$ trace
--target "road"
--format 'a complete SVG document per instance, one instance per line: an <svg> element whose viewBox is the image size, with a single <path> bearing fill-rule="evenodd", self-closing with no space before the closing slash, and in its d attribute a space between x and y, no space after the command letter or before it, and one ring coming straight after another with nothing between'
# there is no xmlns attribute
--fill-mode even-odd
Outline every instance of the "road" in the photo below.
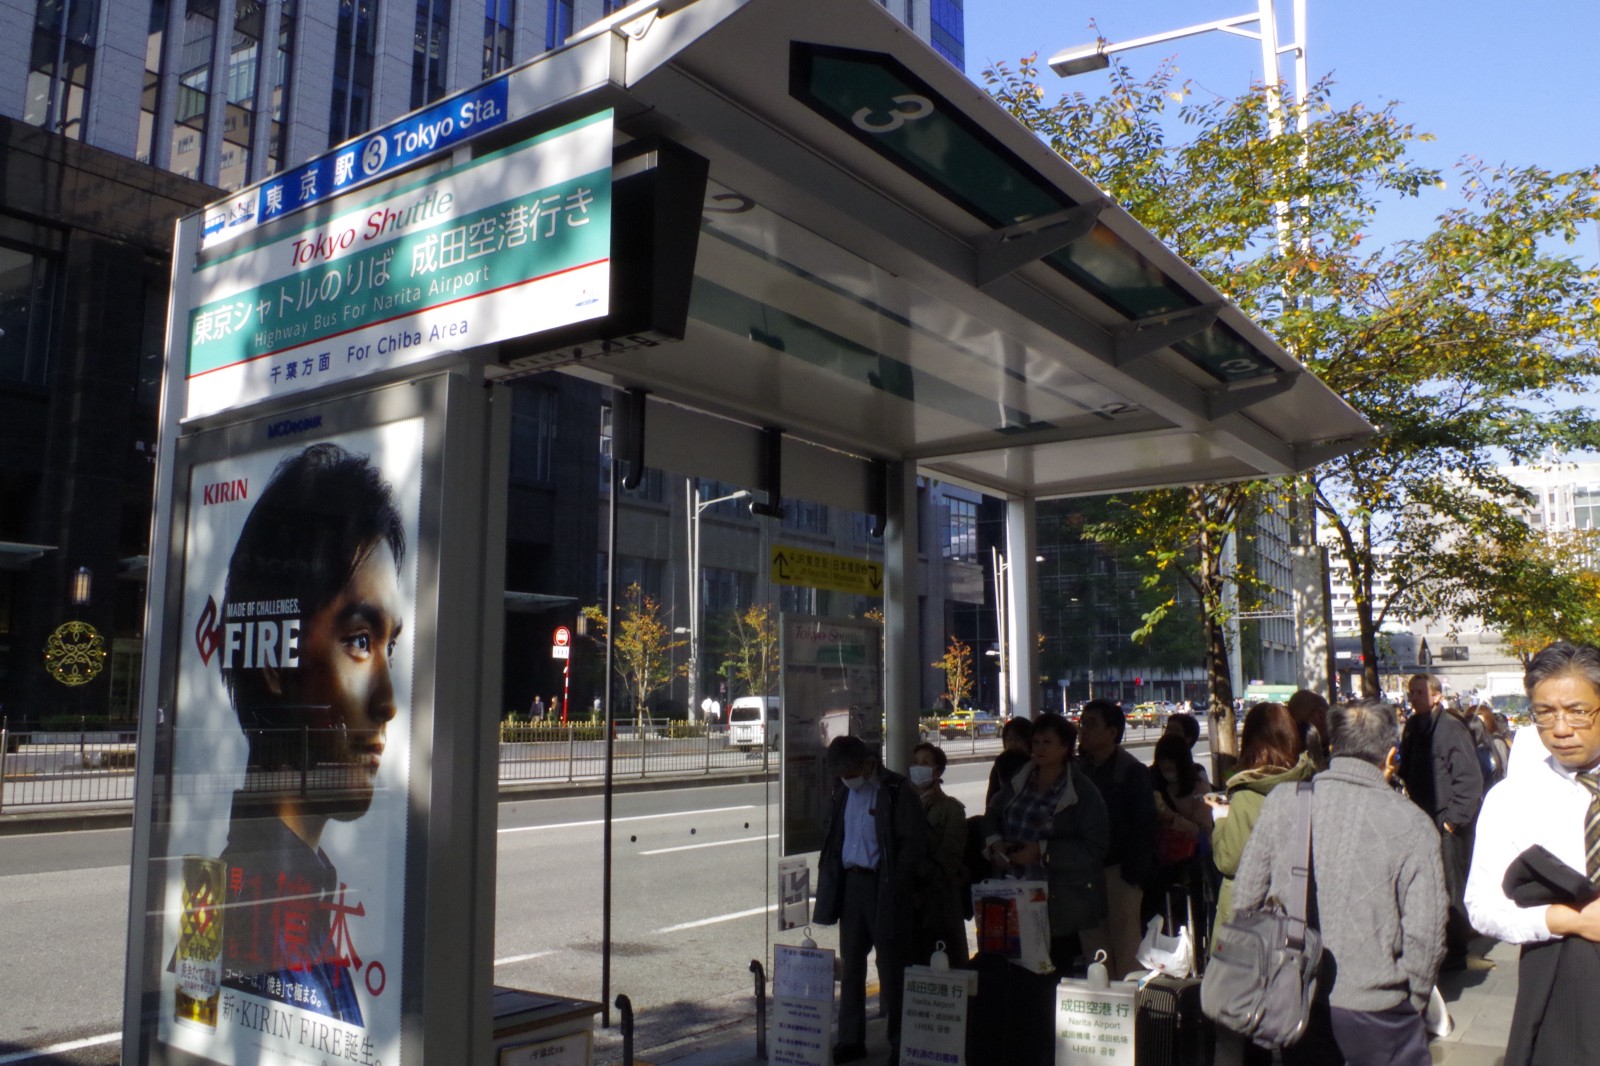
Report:
<svg viewBox="0 0 1600 1066"><path fill-rule="evenodd" d="M708 1022L719 1008L748 1010L751 959L771 960L771 944L780 938L771 909L778 829L776 784L753 783L618 794L616 798L612 994L626 993L644 1025L653 1015L685 1030ZM0 1053L0 1066L109 1066L118 1060L131 833L122 829L0 837ZM602 798L598 794L500 804L495 981L501 984L595 1000L601 999ZM989 763L951 765L946 788L974 812L981 808ZM818 927L812 932L821 947L835 947L835 931ZM86 1040L90 1046L43 1055L35 1051Z"/></svg>

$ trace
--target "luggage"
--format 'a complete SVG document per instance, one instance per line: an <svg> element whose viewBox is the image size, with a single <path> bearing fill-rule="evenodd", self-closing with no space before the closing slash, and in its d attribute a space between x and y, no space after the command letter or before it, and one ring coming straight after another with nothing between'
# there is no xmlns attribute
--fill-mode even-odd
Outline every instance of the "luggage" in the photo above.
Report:
<svg viewBox="0 0 1600 1066"><path fill-rule="evenodd" d="M1215 1038L1214 1024L1202 1013L1200 998L1201 978L1197 973L1186 977L1156 976L1144 983L1137 996L1135 1022L1135 1060L1138 1066L1207 1066L1212 1060ZM1184 923L1199 934L1190 885L1176 885L1165 894L1163 913L1166 935L1176 936ZM1196 951L1196 966L1203 971L1205 955Z"/></svg>
<svg viewBox="0 0 1600 1066"><path fill-rule="evenodd" d="M1213 1026L1200 1010L1200 981L1198 977L1177 978L1160 975L1149 980L1139 991L1136 1003L1135 1030L1136 1034L1135 1059L1138 1066L1201 1066L1210 1062L1215 1037Z"/></svg>
<svg viewBox="0 0 1600 1066"><path fill-rule="evenodd" d="M978 974L977 992L969 1005L966 1060L969 1066L1053 1066L1055 1059L1053 1028L1057 974L1034 974L1014 964L1003 955L985 952L977 955L972 963Z"/></svg>

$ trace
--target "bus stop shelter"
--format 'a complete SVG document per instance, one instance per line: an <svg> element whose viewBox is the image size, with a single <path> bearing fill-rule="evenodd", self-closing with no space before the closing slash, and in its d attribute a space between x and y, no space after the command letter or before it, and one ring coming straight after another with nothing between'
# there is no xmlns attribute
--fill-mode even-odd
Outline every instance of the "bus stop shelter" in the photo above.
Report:
<svg viewBox="0 0 1600 1066"><path fill-rule="evenodd" d="M787 495L876 515L884 533L885 762L902 766L916 737L916 480L926 474L1006 499L1009 629L1035 633L1033 504L1044 498L1291 474L1349 447L1372 427L1166 247L871 0L641 0L579 34L564 47L240 193L179 225L152 572L142 745L165 754L140 771L124 1062L276 1061L260 1041L371 1039L393 1061L490 1062L494 841L493 735L497 719L508 405L482 384L556 369L618 389L617 458L758 489L769 509ZM393 914L383 974L367 969L361 1010L292 1031L268 972L245 1000L252 1051L235 1055L199 1002L216 989L201 932L207 898L228 831L226 805L196 784L200 772L245 759L231 711L187 733L200 711L240 699L216 669L280 669L295 609L288 598L223 599L229 540L201 520L246 511L285 454L265 444L324 435L397 456L395 506L413 549L394 553L415 667L404 689L406 744L396 714L366 827L388 825L387 888L362 902ZM533 267L502 285L508 227L531 204L535 224L610 237L556 268ZM1031 706L1032 641L1006 645L1012 706ZM410 263L416 298L351 290ZM456 245L434 216L486 205ZM508 209L493 198L556 190ZM474 268L473 250L502 257Z"/></svg>

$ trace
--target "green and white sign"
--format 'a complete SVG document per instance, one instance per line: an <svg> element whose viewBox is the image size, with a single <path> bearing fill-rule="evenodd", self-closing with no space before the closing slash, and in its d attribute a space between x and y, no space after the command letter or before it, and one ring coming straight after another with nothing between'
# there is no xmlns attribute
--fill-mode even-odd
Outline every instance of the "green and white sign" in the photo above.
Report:
<svg viewBox="0 0 1600 1066"><path fill-rule="evenodd" d="M206 415L277 396L307 391L435 356L602 317L610 306L612 112L606 111L461 166L420 177L414 172L333 200L325 215L307 214L304 227L196 265L189 315L186 416Z"/></svg>

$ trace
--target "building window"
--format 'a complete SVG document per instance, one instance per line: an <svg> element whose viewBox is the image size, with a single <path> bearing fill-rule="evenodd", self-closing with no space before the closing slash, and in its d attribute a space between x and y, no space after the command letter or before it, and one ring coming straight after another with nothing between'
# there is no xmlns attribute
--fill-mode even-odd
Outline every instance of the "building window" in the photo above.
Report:
<svg viewBox="0 0 1600 1066"><path fill-rule="evenodd" d="M930 0L930 42L935 50L958 68L964 70L964 17L963 0Z"/></svg>
<svg viewBox="0 0 1600 1066"><path fill-rule="evenodd" d="M854 541L858 543L882 544L882 535L874 535L873 528L877 519L875 515L857 512L852 513L852 529Z"/></svg>
<svg viewBox="0 0 1600 1066"><path fill-rule="evenodd" d="M727 498L740 491L738 486L713 479L697 479L698 501L716 500L720 501L702 509L701 514L726 519L746 519L750 518L749 505L751 501L750 497Z"/></svg>
<svg viewBox="0 0 1600 1066"><path fill-rule="evenodd" d="M816 590L810 587L783 585L778 587L780 613L789 614L812 615L816 614Z"/></svg>
<svg viewBox="0 0 1600 1066"><path fill-rule="evenodd" d="M706 615L739 610L752 601L753 575L747 572L711 567L702 567L702 588L701 611Z"/></svg>
<svg viewBox="0 0 1600 1066"><path fill-rule="evenodd" d="M289 105L288 74L294 49L294 33L297 14L295 0L285 0L281 6L276 45L271 72L271 85L269 99L271 128L268 143L267 173L275 173L284 165L288 127L287 112Z"/></svg>
<svg viewBox="0 0 1600 1066"><path fill-rule="evenodd" d="M557 430L558 392L549 386L527 386L513 387L511 475L512 481L520 483L542 483L551 481Z"/></svg>
<svg viewBox="0 0 1600 1066"><path fill-rule="evenodd" d="M46 371L51 339L51 318L54 305L54 263L49 259L27 250L0 244L0 332L0 381L43 387L46 383Z"/></svg>
<svg viewBox="0 0 1600 1066"><path fill-rule="evenodd" d="M412 77L411 106L416 109L445 95L446 68L445 59L449 52L450 0L417 0Z"/></svg>
<svg viewBox="0 0 1600 1066"><path fill-rule="evenodd" d="M793 498L784 498L782 502L784 513L781 523L783 529L807 534L824 535L828 534L828 514L826 506L815 502L798 500Z"/></svg>
<svg viewBox="0 0 1600 1066"><path fill-rule="evenodd" d="M136 147L136 159L142 163L150 163L154 149L156 119L159 112L159 92L168 8L167 0L152 0L148 24L140 122Z"/></svg>
<svg viewBox="0 0 1600 1066"><path fill-rule="evenodd" d="M601 495L605 496L609 491L611 466L613 450L612 407L605 403L600 410L600 455L599 474ZM637 488L633 490L623 490L623 498L651 502L663 502L665 498L663 474L658 470L647 467Z"/></svg>
<svg viewBox="0 0 1600 1066"><path fill-rule="evenodd" d="M512 0L485 0L484 56L482 74L483 78L489 78L508 68L512 61L514 18Z"/></svg>
<svg viewBox="0 0 1600 1066"><path fill-rule="evenodd" d="M256 93L260 74L261 37L264 9L254 0L236 0L235 26L229 52L221 161L219 185L233 190L249 183L250 149L254 128Z"/></svg>
<svg viewBox="0 0 1600 1066"><path fill-rule="evenodd" d="M545 46L546 50L553 50L563 45L574 30L574 0L548 0Z"/></svg>
<svg viewBox="0 0 1600 1066"><path fill-rule="evenodd" d="M216 27L216 8L214 0L189 0L186 7L178 58L177 95L174 126L171 135L168 169L185 177L200 179L205 155L206 127L213 43Z"/></svg>
<svg viewBox="0 0 1600 1066"><path fill-rule="evenodd" d="M1443 662L1465 662L1469 660L1469 647L1461 645L1443 645L1440 650L1439 660Z"/></svg>
<svg viewBox="0 0 1600 1066"><path fill-rule="evenodd" d="M977 502L947 497L943 501L946 511L945 533L943 539L943 557L952 561L973 563L978 560L977 529Z"/></svg>
<svg viewBox="0 0 1600 1066"><path fill-rule="evenodd" d="M82 140L96 39L99 4L90 0L40 0L36 12L24 121L72 139Z"/></svg>
<svg viewBox="0 0 1600 1066"><path fill-rule="evenodd" d="M374 76L377 20L376 0L340 0L336 37L334 78L331 96L329 146L334 146L363 132L371 126L371 96Z"/></svg>

